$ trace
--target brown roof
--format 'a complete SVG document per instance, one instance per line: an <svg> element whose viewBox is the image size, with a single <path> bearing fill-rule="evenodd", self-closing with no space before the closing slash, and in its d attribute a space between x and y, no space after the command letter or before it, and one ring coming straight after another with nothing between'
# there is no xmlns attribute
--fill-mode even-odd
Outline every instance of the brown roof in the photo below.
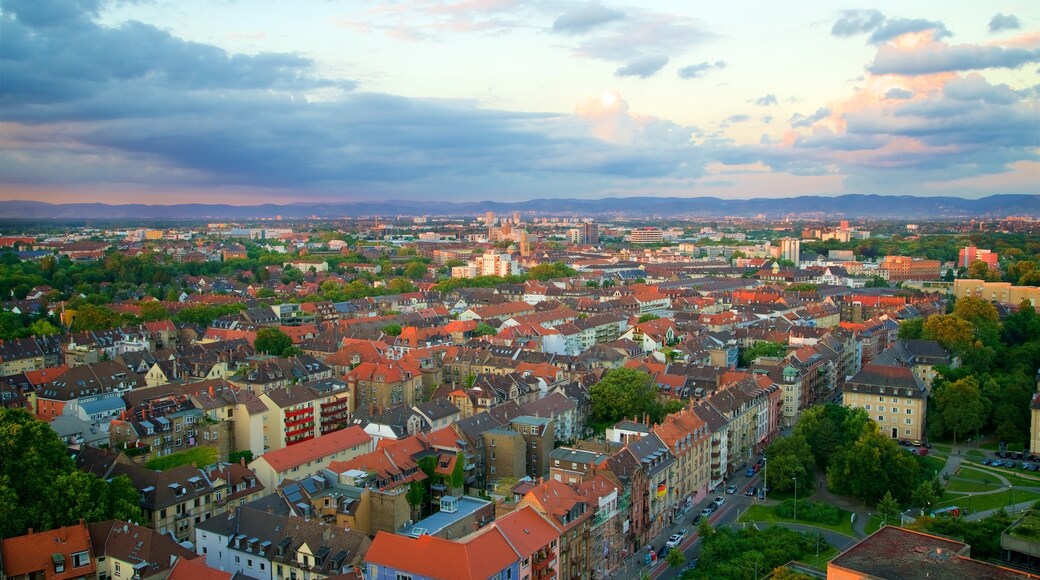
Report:
<svg viewBox="0 0 1040 580"><path fill-rule="evenodd" d="M211 568L206 565L204 558L187 559L181 558L175 563L167 580L230 580L232 576L231 573Z"/></svg>
<svg viewBox="0 0 1040 580"><path fill-rule="evenodd" d="M169 537L148 528L118 520L110 520L103 522L89 524L89 530L95 557L112 557L126 562L147 563L147 567L139 570L140 576L147 577L169 570L175 558L191 560L198 557L195 553L183 547Z"/></svg>

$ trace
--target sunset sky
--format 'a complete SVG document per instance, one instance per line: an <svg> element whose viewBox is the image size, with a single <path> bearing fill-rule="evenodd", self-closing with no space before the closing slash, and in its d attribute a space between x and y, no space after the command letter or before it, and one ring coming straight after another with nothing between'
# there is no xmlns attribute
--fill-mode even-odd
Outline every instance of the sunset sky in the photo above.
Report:
<svg viewBox="0 0 1040 580"><path fill-rule="evenodd" d="M394 199L429 201L649 195L738 198L865 193L977 197L999 193L1040 194L1040 2L1028 1L802 2L592 2L493 0L432 1L222 0L0 0L0 199L163 203L204 202L241 204Z"/></svg>

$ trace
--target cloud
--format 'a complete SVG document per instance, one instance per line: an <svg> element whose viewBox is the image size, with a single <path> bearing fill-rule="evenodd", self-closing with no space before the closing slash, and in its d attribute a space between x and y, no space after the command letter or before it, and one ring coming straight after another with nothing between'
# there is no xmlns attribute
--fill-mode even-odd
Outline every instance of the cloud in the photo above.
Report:
<svg viewBox="0 0 1040 580"><path fill-rule="evenodd" d="M848 10L841 13L843 15L837 19L833 25L831 31L832 35L842 37L848 37L872 31L878 28L885 21L885 17L879 10Z"/></svg>
<svg viewBox="0 0 1040 580"><path fill-rule="evenodd" d="M868 71L875 74L917 75L956 71L980 70L991 68L1017 68L1028 63L1040 62L1040 49L1009 48L987 45L972 45L968 44L952 45L936 42L930 42L911 47L901 47L888 44L880 47L874 60L868 67Z"/></svg>
<svg viewBox="0 0 1040 580"><path fill-rule="evenodd" d="M739 123L747 122L751 120L750 116L746 114L735 114L725 119L724 123L728 125L728 124Z"/></svg>
<svg viewBox="0 0 1040 580"><path fill-rule="evenodd" d="M877 44L894 39L905 34L931 31L935 40L951 36L950 32L943 23L936 21L931 21L920 19L886 19L882 25L875 29L869 38L869 42Z"/></svg>
<svg viewBox="0 0 1040 580"><path fill-rule="evenodd" d="M797 113L792 116L791 121L791 127L808 127L819 121L824 119L831 115L831 109L823 107L818 109L811 115L807 116Z"/></svg>
<svg viewBox="0 0 1040 580"><path fill-rule="evenodd" d="M717 61L713 63L709 62L705 62L680 68L678 71L679 78L686 79L692 79L701 78L713 69L724 69L728 65L723 61Z"/></svg>
<svg viewBox="0 0 1040 580"><path fill-rule="evenodd" d="M755 104L759 106L769 106L777 104L778 100L774 94L767 94L755 100Z"/></svg>
<svg viewBox="0 0 1040 580"><path fill-rule="evenodd" d="M638 77L644 79L651 77L663 68L670 60L667 56L650 56L637 59L617 69L614 74L618 77Z"/></svg>
<svg viewBox="0 0 1040 580"><path fill-rule="evenodd" d="M988 82L980 75L975 72L964 77L952 79L943 86L943 94L948 98L960 101L981 101L993 104L1013 104L1023 98L1006 84L993 85Z"/></svg>
<svg viewBox="0 0 1040 580"><path fill-rule="evenodd" d="M595 29L572 45L572 53L579 57L600 60L624 65L643 59L667 57L674 58L684 54L694 47L716 37L702 22L696 19L661 13L633 9L626 12L624 18L613 22L611 26Z"/></svg>
<svg viewBox="0 0 1040 580"><path fill-rule="evenodd" d="M598 2L590 2L575 7L562 14L553 22L552 31L557 33L572 34L582 34L608 23L623 19L626 15L622 11L609 8Z"/></svg>
<svg viewBox="0 0 1040 580"><path fill-rule="evenodd" d="M1021 23L1018 17L1012 14L1005 15L1001 13L998 13L993 16L989 23L989 32L998 32L1004 30L1021 29Z"/></svg>
<svg viewBox="0 0 1040 580"><path fill-rule="evenodd" d="M889 90L884 94L884 98L890 100L903 100L911 98L913 96L913 92L909 90L897 87Z"/></svg>
<svg viewBox="0 0 1040 580"><path fill-rule="evenodd" d="M947 37L952 35L942 22L919 19L894 19L888 18L878 10L848 10L842 12L840 17L832 25L831 34L840 37L849 37L861 34L871 33L867 41L876 44L892 40L904 34L931 31L936 39Z"/></svg>

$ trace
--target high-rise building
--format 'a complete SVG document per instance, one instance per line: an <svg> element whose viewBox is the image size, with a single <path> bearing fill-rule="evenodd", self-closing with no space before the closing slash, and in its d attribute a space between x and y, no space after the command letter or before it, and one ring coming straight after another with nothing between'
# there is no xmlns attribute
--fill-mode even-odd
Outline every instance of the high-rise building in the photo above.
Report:
<svg viewBox="0 0 1040 580"><path fill-rule="evenodd" d="M515 224L519 224L520 222L520 215L519 211L514 211L513 214L513 223Z"/></svg>
<svg viewBox="0 0 1040 580"><path fill-rule="evenodd" d="M599 243L599 229L596 223L590 221L584 223L583 225L584 239L582 243L594 245Z"/></svg>
<svg viewBox="0 0 1040 580"><path fill-rule="evenodd" d="M781 258L792 261L797 268L800 264L800 239L796 238L785 238L781 240Z"/></svg>
<svg viewBox="0 0 1040 580"><path fill-rule="evenodd" d="M634 244L638 244L659 243L663 241L663 232L660 228L654 227L640 227L632 230L630 236L631 242Z"/></svg>
<svg viewBox="0 0 1040 580"><path fill-rule="evenodd" d="M495 222L495 213L490 211L485 213L485 224L490 226L494 224Z"/></svg>
<svg viewBox="0 0 1040 580"><path fill-rule="evenodd" d="M520 246L519 248L521 257L527 257L530 253L530 248L529 235L526 229L520 231L519 238L520 236Z"/></svg>

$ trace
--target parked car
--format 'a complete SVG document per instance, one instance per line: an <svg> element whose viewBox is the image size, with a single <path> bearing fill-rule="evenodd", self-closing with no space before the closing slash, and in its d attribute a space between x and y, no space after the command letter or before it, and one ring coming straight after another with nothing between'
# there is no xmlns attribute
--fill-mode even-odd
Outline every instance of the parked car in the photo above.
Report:
<svg viewBox="0 0 1040 580"><path fill-rule="evenodd" d="M915 440L911 441L912 446L916 447L920 447L921 445L921 441L919 440Z"/></svg>
<svg viewBox="0 0 1040 580"><path fill-rule="evenodd" d="M989 458L985 458L981 460L981 464L984 465L989 465L995 460L993 460Z"/></svg>
<svg viewBox="0 0 1040 580"><path fill-rule="evenodd" d="M716 507L716 508L720 507L724 504L725 500L723 496L717 496L713 501L713 502Z"/></svg>
<svg viewBox="0 0 1040 580"><path fill-rule="evenodd" d="M731 485L726 488L726 494L735 494L737 487L736 485Z"/></svg>
<svg viewBox="0 0 1040 580"><path fill-rule="evenodd" d="M682 542L683 538L680 534L672 534L668 540L665 544L666 548L672 548L678 545Z"/></svg>
<svg viewBox="0 0 1040 580"><path fill-rule="evenodd" d="M691 560L690 560L685 569L689 571L691 570L695 570L697 566L698 562L698 559L693 559Z"/></svg>
<svg viewBox="0 0 1040 580"><path fill-rule="evenodd" d="M931 449L932 446L931 446L930 442L926 441L924 443L924 447Z"/></svg>
<svg viewBox="0 0 1040 580"><path fill-rule="evenodd" d="M746 477L753 477L755 474L755 469L752 467L748 467L750 468L747 468L745 473Z"/></svg>
<svg viewBox="0 0 1040 580"><path fill-rule="evenodd" d="M1007 453L1003 451L997 451L996 453L997 457L998 457L1002 459L1006 457L1007 455Z"/></svg>
<svg viewBox="0 0 1040 580"><path fill-rule="evenodd" d="M715 510L714 507L707 507L703 509L702 508L701 514L700 514L702 518L709 517L713 514Z"/></svg>
<svg viewBox="0 0 1040 580"><path fill-rule="evenodd" d="M923 456L927 455L929 450L928 449L923 447L920 447L914 450L915 454L920 455L918 456Z"/></svg>
<svg viewBox="0 0 1040 580"><path fill-rule="evenodd" d="M747 496L751 497L755 496L756 493L758 488L756 487L751 487L746 491L744 495Z"/></svg>
<svg viewBox="0 0 1040 580"><path fill-rule="evenodd" d="M996 467L999 467L1003 465L1003 462L1000 460L992 460L988 465Z"/></svg>
<svg viewBox="0 0 1040 580"><path fill-rule="evenodd" d="M1020 460L1023 458L1023 454L1019 452L1016 452L1012 455L1014 455L1014 459L1019 460Z"/></svg>

